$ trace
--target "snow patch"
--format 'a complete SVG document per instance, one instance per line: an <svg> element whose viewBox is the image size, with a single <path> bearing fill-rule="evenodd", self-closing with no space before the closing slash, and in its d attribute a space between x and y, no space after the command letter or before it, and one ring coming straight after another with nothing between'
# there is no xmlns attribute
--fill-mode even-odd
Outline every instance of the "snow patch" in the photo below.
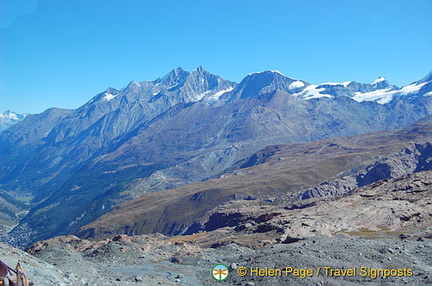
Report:
<svg viewBox="0 0 432 286"><path fill-rule="evenodd" d="M219 99L224 93L229 92L233 90L233 87L230 87L230 88L223 90L217 92L212 95L211 95L208 97L206 99L207 102L214 102L218 100L219 100Z"/></svg>
<svg viewBox="0 0 432 286"><path fill-rule="evenodd" d="M257 72L249 73L248 76L250 76L256 74L260 74L268 72L275 73L279 74L285 77L286 77L284 74L277 70L271 70L269 71L265 71Z"/></svg>
<svg viewBox="0 0 432 286"><path fill-rule="evenodd" d="M192 100L193 101L198 101L205 97L206 95L212 92L213 91L206 91L202 93L195 96Z"/></svg>
<svg viewBox="0 0 432 286"><path fill-rule="evenodd" d="M343 85L340 83L326 82L321 84L320 85L320 86L329 85Z"/></svg>
<svg viewBox="0 0 432 286"><path fill-rule="evenodd" d="M403 94L406 95L406 94L418 92L423 86L427 84L427 82L423 82L425 83L416 84L412 84L404 87L399 91Z"/></svg>
<svg viewBox="0 0 432 286"><path fill-rule="evenodd" d="M385 104L389 102L393 99L394 94L398 92L398 90L391 90L391 87L386 89L377 90L373 91L364 93L358 92L356 92L353 98L355 100L358 102L369 101L377 101L377 103L381 104Z"/></svg>
<svg viewBox="0 0 432 286"><path fill-rule="evenodd" d="M353 81L345 81L347 82L340 83L326 82L319 85L320 86L328 85L335 86L342 86L346 87Z"/></svg>
<svg viewBox="0 0 432 286"><path fill-rule="evenodd" d="M110 101L118 95L114 95L110 93L106 92L105 93L105 94L103 98L104 100L109 101Z"/></svg>
<svg viewBox="0 0 432 286"><path fill-rule="evenodd" d="M294 82L290 84L288 88L291 89L295 89L300 88L306 85L301 81L294 81Z"/></svg>
<svg viewBox="0 0 432 286"><path fill-rule="evenodd" d="M233 90L233 87L230 87L230 88L216 92L215 94L211 96L212 99L217 100L221 97L224 93L229 92Z"/></svg>
<svg viewBox="0 0 432 286"><path fill-rule="evenodd" d="M302 91L298 93L293 94L293 96L299 97L305 100L308 100L316 98L321 98L325 97L327 98L331 98L334 96L327 94L320 93L326 90L324 89L326 88L316 88L319 86L315 85L311 85L307 87Z"/></svg>
<svg viewBox="0 0 432 286"><path fill-rule="evenodd" d="M353 99L359 102L366 101L375 101L380 104L385 104L391 101L395 94L405 95L418 92L426 83L422 83L418 84L413 84L406 86L399 90L392 90L392 88L382 89L364 93L356 92Z"/></svg>
<svg viewBox="0 0 432 286"><path fill-rule="evenodd" d="M286 76L284 74L277 70L271 70L271 72L281 74L279 75Z"/></svg>

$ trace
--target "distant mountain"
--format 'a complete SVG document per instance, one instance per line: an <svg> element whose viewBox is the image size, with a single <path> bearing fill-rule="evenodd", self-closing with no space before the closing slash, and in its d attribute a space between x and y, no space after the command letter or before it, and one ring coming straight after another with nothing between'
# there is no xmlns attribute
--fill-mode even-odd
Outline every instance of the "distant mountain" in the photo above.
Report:
<svg viewBox="0 0 432 286"><path fill-rule="evenodd" d="M341 83L323 83L319 85L313 85L303 81L287 77L277 71L269 71L265 72L251 74L244 79L235 90L225 96L229 101L235 98L244 98L261 94L278 89L305 100L320 98L334 98L344 96L349 97L359 102L366 101L374 101L381 104L389 103L393 98L406 96L419 95L432 96L432 76L430 74L423 79L401 88L391 84L383 77L378 78L370 84L358 83L354 81L349 81Z"/></svg>
<svg viewBox="0 0 432 286"><path fill-rule="evenodd" d="M0 132L17 123L18 122L22 121L28 114L19 114L14 112L10 110L8 110L5 112L0 114Z"/></svg>
<svg viewBox="0 0 432 286"><path fill-rule="evenodd" d="M163 77L152 81L132 82L122 89L109 88L76 110L50 109L40 114L28 116L19 124L12 126L0 134L0 186L7 191L30 191L34 194L33 207L16 230L27 234L30 241L73 232L122 202L147 193L175 187L183 184L205 180L222 172L240 160L271 144L305 142L382 130L403 128L432 113L431 81L427 78L400 89L380 78L370 84L354 83L311 85L305 81L289 78L276 71L272 71L250 74L238 84L226 80L199 67L190 73L178 67ZM383 92L379 97L369 95L374 92Z"/></svg>
<svg viewBox="0 0 432 286"><path fill-rule="evenodd" d="M235 101L246 98L250 98L254 97L258 95L269 93L276 90L287 91L285 92L291 93L295 91L302 90L309 85L307 82L301 81L287 77L278 71L267 71L263 72L253 73L245 77L235 89L228 93L223 96L228 102Z"/></svg>

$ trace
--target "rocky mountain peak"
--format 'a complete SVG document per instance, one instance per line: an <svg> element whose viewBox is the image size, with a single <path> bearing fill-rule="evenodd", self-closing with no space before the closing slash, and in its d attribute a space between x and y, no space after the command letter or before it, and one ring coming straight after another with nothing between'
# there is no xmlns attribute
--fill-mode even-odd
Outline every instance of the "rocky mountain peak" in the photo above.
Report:
<svg viewBox="0 0 432 286"><path fill-rule="evenodd" d="M422 79L416 82L417 84L421 83L425 83L432 82L432 72L431 72Z"/></svg>
<svg viewBox="0 0 432 286"><path fill-rule="evenodd" d="M127 85L126 90L128 91L137 92L141 89L141 85L137 82L136 81L132 81Z"/></svg>
<svg viewBox="0 0 432 286"><path fill-rule="evenodd" d="M379 77L371 83L376 89L381 89L388 88L390 85L386 78L381 76Z"/></svg>
<svg viewBox="0 0 432 286"><path fill-rule="evenodd" d="M273 79L279 78L280 79L288 79L294 81L295 79L290 78L283 74L279 71L275 70L268 70L270 71L265 71L252 73L248 75L245 79L258 79L262 78Z"/></svg>
<svg viewBox="0 0 432 286"><path fill-rule="evenodd" d="M204 77L209 75L213 75L212 74L202 68L202 66L199 66L188 75L191 77Z"/></svg>
<svg viewBox="0 0 432 286"><path fill-rule="evenodd" d="M161 84L165 85L168 89L179 85L183 83L189 75L190 73L184 70L180 67L177 67L170 72L161 79L156 80L154 84Z"/></svg>
<svg viewBox="0 0 432 286"><path fill-rule="evenodd" d="M227 101L232 101L244 98L250 98L276 90L281 90L289 92L294 88L292 84L298 80L287 77L278 71L264 71L262 72L252 73L245 77L240 83L233 91L232 95ZM303 87L308 84L303 82L302 81L303 85L296 87Z"/></svg>

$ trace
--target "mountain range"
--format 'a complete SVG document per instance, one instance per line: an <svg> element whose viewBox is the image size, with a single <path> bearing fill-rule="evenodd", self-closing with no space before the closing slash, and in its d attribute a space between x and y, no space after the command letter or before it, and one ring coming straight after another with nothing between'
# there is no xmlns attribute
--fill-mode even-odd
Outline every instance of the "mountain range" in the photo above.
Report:
<svg viewBox="0 0 432 286"><path fill-rule="evenodd" d="M31 115L0 133L0 188L16 198L31 196L30 211L11 233L15 244L23 245L57 235L73 233L125 201L150 193L222 176L237 163L269 145L308 142L383 130L404 128L425 117L432 114L432 73L421 80L401 88L391 85L382 77L369 84L350 82L313 85L305 81L290 78L277 71L267 71L248 75L238 84L224 79L199 67L191 72L176 68L165 76L152 81L132 82L122 89L109 88L76 110L50 109L40 114Z"/></svg>
<svg viewBox="0 0 432 286"><path fill-rule="evenodd" d="M3 113L0 113L0 132L15 124L20 121L21 121L29 114L19 114L10 110L8 110Z"/></svg>

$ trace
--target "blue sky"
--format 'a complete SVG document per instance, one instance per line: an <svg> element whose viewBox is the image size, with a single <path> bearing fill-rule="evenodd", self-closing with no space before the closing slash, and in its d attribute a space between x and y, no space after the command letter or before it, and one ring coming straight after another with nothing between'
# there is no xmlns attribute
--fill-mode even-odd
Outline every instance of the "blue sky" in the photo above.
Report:
<svg viewBox="0 0 432 286"><path fill-rule="evenodd" d="M232 0L228 1L192 0L160 1L114 0L0 0L0 112L10 109L20 112L38 113L50 107L77 108L108 87L122 88L132 81L153 80L164 75L177 66L191 71L201 64L206 70L238 83L248 73L266 70L278 70L291 77L302 79L314 84L353 80L369 83L379 76L385 76L391 83L402 86L422 78L432 70L432 0L352 1L340 0L294 1L286 0L246 1Z"/></svg>

